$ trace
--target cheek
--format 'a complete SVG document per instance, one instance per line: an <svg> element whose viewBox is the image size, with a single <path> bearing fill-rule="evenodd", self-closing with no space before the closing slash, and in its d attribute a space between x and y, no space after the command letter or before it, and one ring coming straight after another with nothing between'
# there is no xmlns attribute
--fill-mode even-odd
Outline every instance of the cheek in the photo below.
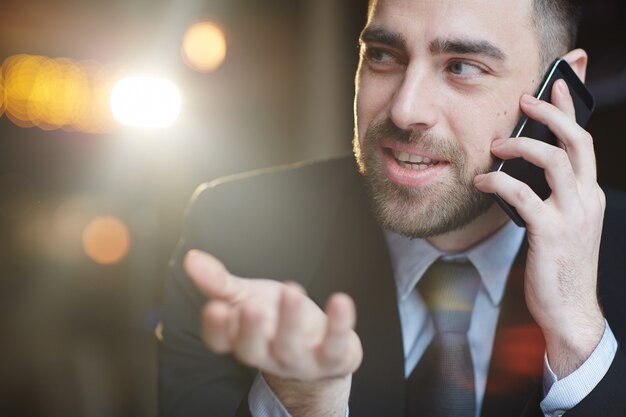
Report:
<svg viewBox="0 0 626 417"><path fill-rule="evenodd" d="M465 111L456 111L452 118L453 122L453 130L462 145L467 156L470 160L478 157L484 154L493 138L493 132L491 128L495 120L484 112L480 110L479 106L467 106Z"/></svg>
<svg viewBox="0 0 626 417"><path fill-rule="evenodd" d="M360 142L362 142L368 125L370 122L366 112L367 108L364 104L364 100L363 96L357 93L355 100L354 121L355 119L355 132L356 136Z"/></svg>
<svg viewBox="0 0 626 417"><path fill-rule="evenodd" d="M467 166L470 170L490 164L492 158L491 149L491 144L494 139L509 137L519 117L519 110L510 104L497 106L492 103L476 103L466 106L464 112L458 111L452 115L454 136L458 137L467 159Z"/></svg>
<svg viewBox="0 0 626 417"><path fill-rule="evenodd" d="M494 139L499 138L509 138L520 119L523 115L517 101L515 102L496 110L495 115L495 128Z"/></svg>
<svg viewBox="0 0 626 417"><path fill-rule="evenodd" d="M372 121L377 120L384 120L387 116L387 110L393 95L395 84L381 77L376 77L362 73L357 82L357 86L355 100L355 115L357 131L360 140L361 140L367 128Z"/></svg>

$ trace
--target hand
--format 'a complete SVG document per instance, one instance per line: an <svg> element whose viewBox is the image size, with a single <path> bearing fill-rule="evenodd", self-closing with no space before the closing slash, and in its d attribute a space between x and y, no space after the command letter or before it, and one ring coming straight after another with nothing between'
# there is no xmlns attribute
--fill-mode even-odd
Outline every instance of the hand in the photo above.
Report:
<svg viewBox="0 0 626 417"><path fill-rule="evenodd" d="M202 335L205 342L215 353L232 353L244 364L259 368L265 375L267 382L291 413L306 400L309 404L317 398L323 407L336 409L341 416L346 410L352 374L360 365L362 358L362 349L360 341L354 330L356 315L354 304L351 298L344 294L334 294L328 301L324 312L306 295L304 289L296 284L285 284L274 280L240 278L230 274L217 259L203 252L192 250L186 256L184 262L185 270L200 290L210 298L202 313ZM328 411L315 408L307 411L313 415ZM296 412L301 415L308 413Z"/></svg>
<svg viewBox="0 0 626 417"><path fill-rule="evenodd" d="M551 366L560 379L579 367L595 349L604 331L604 319L597 300L596 289L599 249L605 204L605 197L597 182L593 140L589 133L576 124L574 105L565 82L559 79L553 86L552 105L525 94L520 101L521 109L530 117L548 126L560 141L558 147L530 138L504 139L493 141L492 154L503 159L520 157L544 169L552 194L544 202L525 184L499 171L476 176L475 186L483 192L497 193L517 210L527 224L528 241L529 245L525 278L526 301L531 313L542 329L546 339L548 356Z"/></svg>

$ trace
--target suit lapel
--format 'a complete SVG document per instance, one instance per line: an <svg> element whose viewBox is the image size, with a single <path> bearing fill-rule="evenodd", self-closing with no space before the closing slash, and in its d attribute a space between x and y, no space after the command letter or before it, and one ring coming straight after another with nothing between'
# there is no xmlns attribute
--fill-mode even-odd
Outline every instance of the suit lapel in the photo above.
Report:
<svg viewBox="0 0 626 417"><path fill-rule="evenodd" d="M342 291L351 295L355 301L357 310L357 331L363 345L364 353L363 363L353 377L350 401L350 416L399 416L404 414L405 393L404 372L404 359L401 330L396 298L396 290L391 264L383 234L370 212L368 202L360 182L345 192L333 225L327 248L315 276L325 278L312 285L311 295L322 305L329 294L336 291Z"/></svg>
<svg viewBox="0 0 626 417"><path fill-rule="evenodd" d="M481 417L508 416L541 416L538 405L541 394L541 381L543 370L543 359L545 344L540 328L534 321L527 308L524 293L524 273L527 249L527 244L525 238L508 277L506 292L504 296L496 333Z"/></svg>

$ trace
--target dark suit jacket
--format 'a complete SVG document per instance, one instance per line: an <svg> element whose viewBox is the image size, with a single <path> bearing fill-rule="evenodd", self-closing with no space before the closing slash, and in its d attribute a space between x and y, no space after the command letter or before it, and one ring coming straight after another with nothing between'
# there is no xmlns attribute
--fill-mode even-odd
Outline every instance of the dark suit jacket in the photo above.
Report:
<svg viewBox="0 0 626 417"><path fill-rule="evenodd" d="M231 357L215 355L206 350L199 336L199 312L205 300L181 269L182 256L190 249L197 248L210 252L222 260L230 271L238 276L299 281L307 287L313 299L322 304L330 293L344 290L354 298L357 308L357 330L364 347L364 362L354 376L350 401L351 416L404 416L405 412L404 358L394 279L387 248L381 230L371 215L361 179L351 156L317 163L301 164L232 177L199 187L188 210L183 237L171 262L172 273L165 287L163 306L163 340L160 345L159 374L159 406L161 416L222 416L247 415L247 394L256 371L243 366ZM524 244L511 271L497 329L482 416L538 416L541 397L541 378L544 344L541 333L527 311L523 293L523 275L526 249ZM626 196L617 192L607 191L608 207L606 213L599 268L599 295L607 318L620 344L626 340L626 311L622 300L626 290ZM621 347L608 373L601 382L568 416L626 416L626 356Z"/></svg>

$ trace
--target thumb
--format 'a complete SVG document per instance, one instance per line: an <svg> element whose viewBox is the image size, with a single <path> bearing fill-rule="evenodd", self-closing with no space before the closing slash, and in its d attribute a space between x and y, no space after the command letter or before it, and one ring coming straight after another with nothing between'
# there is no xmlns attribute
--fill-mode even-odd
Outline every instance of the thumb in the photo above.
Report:
<svg viewBox="0 0 626 417"><path fill-rule="evenodd" d="M225 268L221 261L209 254L198 250L190 250L185 256L183 265L185 271L200 290L207 296L213 299L217 299L228 302L233 302L245 290L245 283L242 279L232 275Z"/></svg>

